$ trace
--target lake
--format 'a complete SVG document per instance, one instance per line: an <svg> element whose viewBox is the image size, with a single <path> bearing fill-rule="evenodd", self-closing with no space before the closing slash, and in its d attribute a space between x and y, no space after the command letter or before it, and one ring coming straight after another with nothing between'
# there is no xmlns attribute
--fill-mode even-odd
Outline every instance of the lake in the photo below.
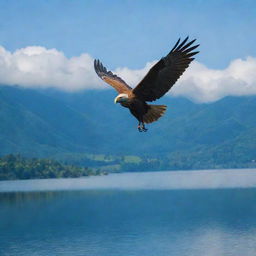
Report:
<svg viewBox="0 0 256 256"><path fill-rule="evenodd" d="M123 255L132 256L206 256L256 256L256 169L244 169L242 170L224 170L186 171L143 173L133 173L115 174L106 176L72 179L5 181L0 181L0 256L50 256L54 255L89 256L119 256Z"/></svg>

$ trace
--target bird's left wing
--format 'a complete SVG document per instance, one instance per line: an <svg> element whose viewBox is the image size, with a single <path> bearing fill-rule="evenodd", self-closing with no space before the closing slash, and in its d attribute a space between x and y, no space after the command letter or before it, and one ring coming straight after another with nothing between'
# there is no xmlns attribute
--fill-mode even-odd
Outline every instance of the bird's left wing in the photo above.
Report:
<svg viewBox="0 0 256 256"><path fill-rule="evenodd" d="M100 78L104 81L110 85L118 91L118 93L124 93L128 91L131 91L132 89L128 84L119 77L106 69L99 60L94 60L94 67L95 71Z"/></svg>
<svg viewBox="0 0 256 256"><path fill-rule="evenodd" d="M177 42L173 48L167 56L163 58L152 67L147 74L138 85L134 88L132 92L139 98L145 101L153 101L163 96L175 83L194 59L192 56L196 55L199 51L192 51L200 45L191 45L196 41L194 40L188 42L188 36L185 40L180 43L180 38Z"/></svg>

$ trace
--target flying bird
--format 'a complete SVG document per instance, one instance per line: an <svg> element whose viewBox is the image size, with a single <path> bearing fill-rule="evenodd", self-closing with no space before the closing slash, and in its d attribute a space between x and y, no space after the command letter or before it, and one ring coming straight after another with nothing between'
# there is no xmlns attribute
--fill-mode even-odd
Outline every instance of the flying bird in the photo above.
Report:
<svg viewBox="0 0 256 256"><path fill-rule="evenodd" d="M146 103L151 102L160 98L172 88L175 83L194 59L193 56L197 54L200 51L193 51L200 45L192 45L197 40L195 39L189 42L187 36L184 41L180 42L180 38L176 43L170 52L164 57L159 60L149 71L143 79L139 82L137 86L133 89L123 80L119 77L106 69L99 60L94 60L94 67L97 74L101 79L113 87L119 94L114 100L115 103L119 103L124 107L128 108L133 116L139 121L138 130L146 132L145 122L148 124L157 121L165 112L168 106L162 105L156 105Z"/></svg>

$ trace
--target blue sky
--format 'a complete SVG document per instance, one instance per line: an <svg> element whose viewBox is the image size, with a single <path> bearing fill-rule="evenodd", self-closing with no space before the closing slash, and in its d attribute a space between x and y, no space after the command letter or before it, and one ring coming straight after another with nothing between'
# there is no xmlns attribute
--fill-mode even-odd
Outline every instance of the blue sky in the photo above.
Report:
<svg viewBox="0 0 256 256"><path fill-rule="evenodd" d="M112 0L107 1L99 0L87 0L79 1L63 0L59 1L53 0L49 1L31 0L16 1L0 0L0 45L11 51L27 46L38 45L48 48L55 48L65 53L67 57L77 56L85 52L96 58L100 58L111 68L126 66L130 68L142 68L146 62L154 60L166 54L178 38L189 35L193 38L197 38L200 45L201 52L197 59L210 68L224 68L234 59L249 56L256 56L256 35L255 31L256 25L256 1L252 0L229 0L210 0L206 1L200 0L175 0L171 1L163 0Z"/></svg>
<svg viewBox="0 0 256 256"><path fill-rule="evenodd" d="M108 88L96 75L93 69L93 58L99 59L111 70L118 74L132 86L136 85L154 63L169 52L179 37L184 38L189 35L191 39L196 38L200 46L200 52L192 64L171 90L170 94L174 96L183 96L199 102L211 102L226 96L256 95L256 0L250 0L121 0L21 0L0 0L0 85L20 85L26 87L52 87L69 91L104 88Z"/></svg>

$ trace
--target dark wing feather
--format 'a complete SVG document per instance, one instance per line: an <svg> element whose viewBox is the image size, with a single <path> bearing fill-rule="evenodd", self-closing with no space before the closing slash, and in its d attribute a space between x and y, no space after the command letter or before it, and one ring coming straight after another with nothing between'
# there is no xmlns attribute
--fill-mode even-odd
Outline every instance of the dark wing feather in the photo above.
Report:
<svg viewBox="0 0 256 256"><path fill-rule="evenodd" d="M95 71L100 78L104 81L109 84L113 87L119 92L117 93L124 93L133 89L128 85L119 77L106 69L99 60L94 60L94 67Z"/></svg>
<svg viewBox="0 0 256 256"><path fill-rule="evenodd" d="M175 83L194 59L191 57L198 53L198 51L192 51L200 45L190 46L196 41L193 40L187 43L188 36L184 41L180 43L180 38L177 42L173 48L167 56L163 58L153 66L147 74L137 86L133 89L133 93L142 100L147 101L153 101L162 97L165 93L169 91L170 89Z"/></svg>

